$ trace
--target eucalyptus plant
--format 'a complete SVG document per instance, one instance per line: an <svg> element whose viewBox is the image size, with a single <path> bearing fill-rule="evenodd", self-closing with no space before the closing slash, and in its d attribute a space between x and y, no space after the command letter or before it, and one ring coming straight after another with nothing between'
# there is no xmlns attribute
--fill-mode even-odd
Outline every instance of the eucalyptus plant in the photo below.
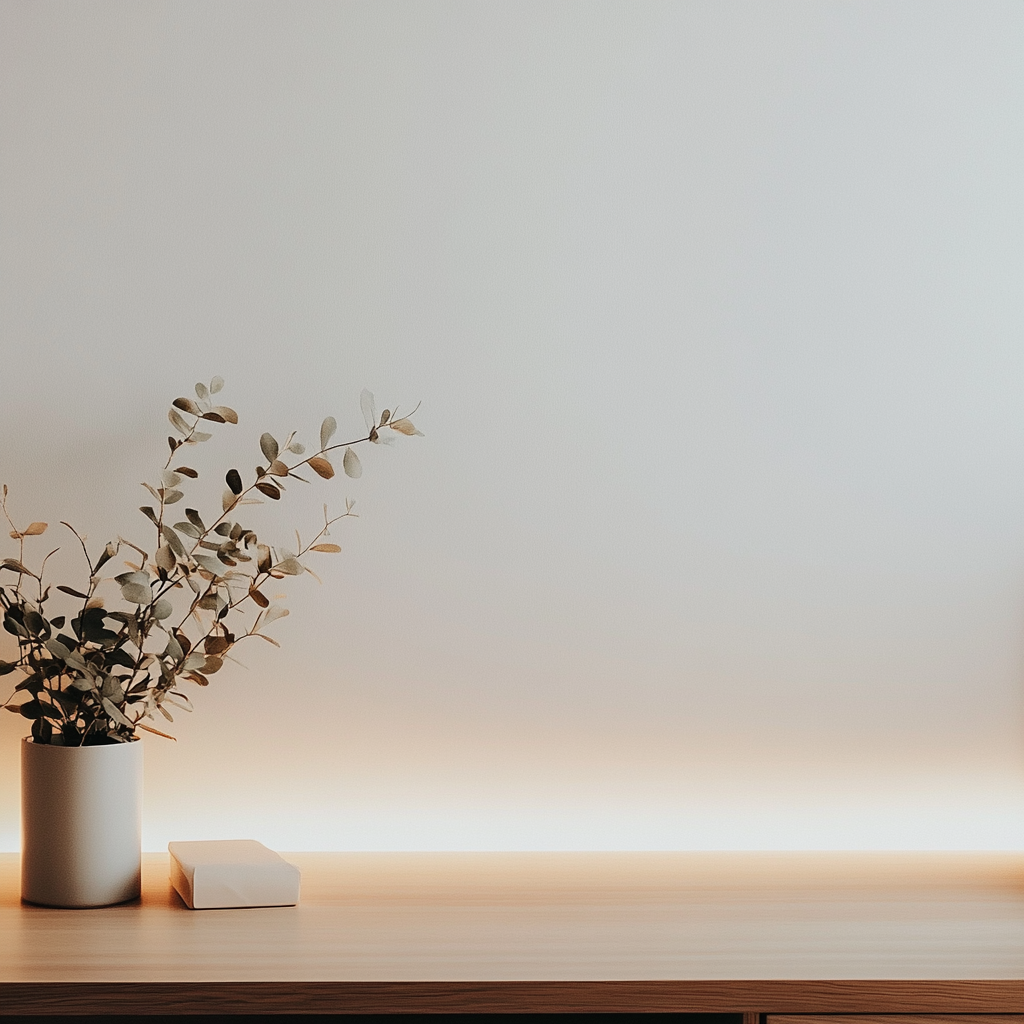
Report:
<svg viewBox="0 0 1024 1024"><path fill-rule="evenodd" d="M307 562L310 556L338 553L341 547L327 539L335 522L354 514L348 499L343 513L332 517L323 504L323 526L307 544L296 531L296 549L267 545L242 520L244 507L282 499L292 481L311 484L308 472L327 480L335 476L334 458L348 477L359 477L363 470L354 445L394 441L396 435L420 435L409 417L386 409L377 418L372 394L364 390L360 400L368 433L348 442L332 443L338 426L332 416L322 422L317 450L310 455L292 432L282 442L265 431L258 440L262 459L247 483L237 468L228 469L220 508L205 513L187 506L180 521L173 511L200 472L185 463L186 452L213 437L200 426L238 423L234 409L214 403L225 382L219 377L195 386L196 398L175 398L168 415L176 434L166 438L170 452L157 480L143 484L154 501L140 508L154 534L149 548L118 537L93 557L84 539L69 522L60 523L74 534L88 567L87 580L80 588L50 584L46 578L46 564L58 549L51 550L33 570L26 561L26 543L45 534L49 524L37 521L18 529L7 510L8 487L4 484L0 504L19 554L0 561L9 582L0 586L3 627L17 639L18 657L12 661L0 661L0 676L22 673L4 707L32 721L31 734L35 743L74 746L133 741L139 729L174 739L151 722L173 719L170 709L193 710L183 682L206 687L237 644L252 637L280 647L266 630L289 611L264 592L271 582L308 573L319 579ZM50 603L69 603L72 611L55 614Z"/></svg>

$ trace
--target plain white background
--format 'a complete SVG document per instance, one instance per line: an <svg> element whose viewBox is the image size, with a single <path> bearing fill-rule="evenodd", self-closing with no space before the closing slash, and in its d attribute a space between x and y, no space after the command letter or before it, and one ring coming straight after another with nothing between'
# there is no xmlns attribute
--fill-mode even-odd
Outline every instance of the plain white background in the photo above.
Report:
<svg viewBox="0 0 1024 1024"><path fill-rule="evenodd" d="M147 737L146 847L187 839L253 837L281 849L1018 848L1024 840L1024 356L1021 285L1024 232L1024 7L1008 0L799 0L422 2L5 0L0 10L0 473L21 521L71 519L98 546L113 535L144 536L142 481L163 462L169 400L218 373L242 421L200 454L197 502L230 464L255 462L260 432L314 434L326 414L357 435L361 388L409 409L426 436L367 453L360 481L335 480L253 519L270 540L315 526L321 502L356 498L359 516L334 532L345 552L323 560L324 585L295 580L274 647L245 651L174 725L177 744ZM0 721L0 847L17 849L17 717Z"/></svg>

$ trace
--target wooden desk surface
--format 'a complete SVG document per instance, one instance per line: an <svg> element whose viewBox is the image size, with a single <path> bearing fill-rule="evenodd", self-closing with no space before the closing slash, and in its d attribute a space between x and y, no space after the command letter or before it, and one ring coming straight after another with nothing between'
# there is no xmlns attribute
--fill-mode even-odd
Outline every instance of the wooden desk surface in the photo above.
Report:
<svg viewBox="0 0 1024 1024"><path fill-rule="evenodd" d="M23 905L18 897L18 856L0 854L0 1012L154 1012L314 1011L393 1012L401 1010L648 1009L766 1012L1024 1012L1024 856L927 854L285 854L302 870L302 900L296 908L188 911L167 883L167 855L145 856L143 899L114 908L66 911Z"/></svg>

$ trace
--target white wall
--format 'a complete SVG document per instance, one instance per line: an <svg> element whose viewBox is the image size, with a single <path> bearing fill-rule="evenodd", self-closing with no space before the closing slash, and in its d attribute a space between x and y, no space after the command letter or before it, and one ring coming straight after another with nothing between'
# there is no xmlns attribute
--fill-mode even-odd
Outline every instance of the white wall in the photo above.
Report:
<svg viewBox="0 0 1024 1024"><path fill-rule="evenodd" d="M147 738L147 848L178 838L253 836L280 848L1016 848L1024 841L1024 355L1021 288L1024 248L1024 7L1009 0L450 2L4 0L0 13L0 474L22 519L73 520L96 542L144 533L139 482L163 459L166 402L219 372L243 421L199 467L210 474L256 458L259 432L314 431L327 412L355 432L360 388L411 407L426 437L368 455L361 481L334 481L293 511L261 510L268 537L313 525L321 499L359 501L323 584L298 582L277 635L284 646L240 654L250 668L219 675L173 743ZM17 717L0 721L0 847L17 848Z"/></svg>

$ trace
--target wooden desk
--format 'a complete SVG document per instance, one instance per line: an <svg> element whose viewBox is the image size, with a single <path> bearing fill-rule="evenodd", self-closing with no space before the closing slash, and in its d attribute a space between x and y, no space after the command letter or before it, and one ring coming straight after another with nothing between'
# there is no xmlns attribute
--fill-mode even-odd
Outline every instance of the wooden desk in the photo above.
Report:
<svg viewBox="0 0 1024 1024"><path fill-rule="evenodd" d="M1018 855L654 854L540 854L287 854L302 869L302 904L296 908L189 911L167 884L167 855L146 855L142 901L108 909L64 911L22 905L19 900L17 856L0 854L0 1013L491 1012L643 1010L761 1014L1007 1014L1024 1012L1024 858Z"/></svg>

